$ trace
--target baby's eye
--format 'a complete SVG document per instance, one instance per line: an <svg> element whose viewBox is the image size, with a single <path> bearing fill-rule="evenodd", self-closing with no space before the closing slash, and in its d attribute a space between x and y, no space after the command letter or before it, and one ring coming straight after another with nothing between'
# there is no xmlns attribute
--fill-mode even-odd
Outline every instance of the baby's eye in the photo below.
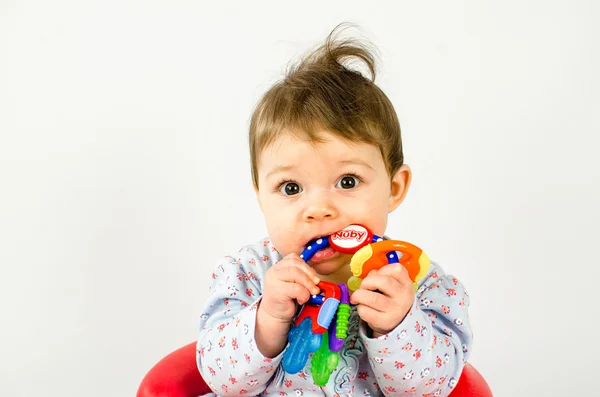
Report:
<svg viewBox="0 0 600 397"><path fill-rule="evenodd" d="M301 192L302 190L300 186L297 183L293 182L286 182L281 185L279 189L282 194L289 196L295 195Z"/></svg>
<svg viewBox="0 0 600 397"><path fill-rule="evenodd" d="M343 177L342 177L336 186L336 187L344 189L351 189L357 186L360 182L359 178L355 176L351 175L347 175Z"/></svg>

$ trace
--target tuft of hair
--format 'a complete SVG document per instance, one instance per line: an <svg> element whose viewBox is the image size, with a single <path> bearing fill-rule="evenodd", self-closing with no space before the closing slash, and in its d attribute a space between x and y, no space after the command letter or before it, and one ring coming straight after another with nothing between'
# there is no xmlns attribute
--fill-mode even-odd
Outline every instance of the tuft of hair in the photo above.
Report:
<svg viewBox="0 0 600 397"><path fill-rule="evenodd" d="M284 79L273 85L259 101L251 117L249 135L252 177L254 186L258 188L257 162L261 151L282 134L290 134L296 138L318 143L323 141L320 131L327 131L351 142L361 142L375 145L380 150L389 175L393 176L403 163L401 132L397 115L390 100L375 83L376 72L375 49L352 38L340 39L339 35L348 24L340 24L329 34L324 43L309 53L296 65L288 69ZM366 67L370 76L366 76L350 64Z"/></svg>

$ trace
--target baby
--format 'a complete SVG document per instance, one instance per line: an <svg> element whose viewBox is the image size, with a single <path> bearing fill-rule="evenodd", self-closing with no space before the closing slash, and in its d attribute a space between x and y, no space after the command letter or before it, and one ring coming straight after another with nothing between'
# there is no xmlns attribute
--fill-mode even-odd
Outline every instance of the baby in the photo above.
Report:
<svg viewBox="0 0 600 397"><path fill-rule="evenodd" d="M434 261L416 290L405 268L399 264L391 264L370 272L350 298L351 308L348 333L339 356L339 363L324 387L317 386L311 377L309 360L297 374L286 373L282 365L290 329L299 307L320 291L318 282L346 283L352 275L349 265L351 256L328 248L319 251L306 263L299 256L307 244L318 237L330 235L352 224L362 224L379 237L385 235L389 214L402 203L411 182L411 169L404 164L399 121L390 100L375 83L375 60L368 47L351 40L336 39L337 28L318 49L309 55L263 96L252 116L249 133L252 177L259 205L264 215L269 237L244 247L237 254L221 259L213 274L209 300L201 317L197 348L197 367L210 388L219 396L296 396L446 396L452 391L468 358L472 337L468 319L469 298L463 285L457 278L447 275ZM370 71L370 78L343 65L346 59L362 61Z"/></svg>

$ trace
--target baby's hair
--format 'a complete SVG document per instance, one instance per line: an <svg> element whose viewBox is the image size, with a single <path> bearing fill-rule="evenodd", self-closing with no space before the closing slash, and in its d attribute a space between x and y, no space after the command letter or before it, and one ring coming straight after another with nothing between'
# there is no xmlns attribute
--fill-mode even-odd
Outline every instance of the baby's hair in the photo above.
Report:
<svg viewBox="0 0 600 397"><path fill-rule="evenodd" d="M376 74L376 64L372 48L353 39L339 39L338 34L346 24L339 24L329 35L323 44L303 58L297 65L290 68L284 79L278 82L267 91L258 103L251 118L249 136L252 176L254 186L258 189L258 178L257 163L260 152L284 132L297 138L316 143L323 141L318 132L325 130L349 141L367 143L379 147L388 172L391 178L403 164L401 132L397 115L391 102L381 89L374 83ZM343 64L348 61L358 61L364 63L370 73L370 79Z"/></svg>

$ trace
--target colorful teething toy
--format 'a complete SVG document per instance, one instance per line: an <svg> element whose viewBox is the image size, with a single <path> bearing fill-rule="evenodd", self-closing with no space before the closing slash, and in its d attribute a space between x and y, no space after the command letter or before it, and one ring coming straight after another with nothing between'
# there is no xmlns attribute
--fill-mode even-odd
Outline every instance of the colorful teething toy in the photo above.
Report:
<svg viewBox="0 0 600 397"><path fill-rule="evenodd" d="M288 336L289 345L284 353L282 363L285 371L292 374L299 372L305 365L310 353L314 353L311 362L311 369L313 380L318 386L324 386L328 381L331 373L337 366L339 359L338 353L342 347L347 334L350 311L348 287L353 291L359 288L363 278L367 276L370 271L378 269L387 264L399 263L406 267L416 289L419 281L427 274L430 262L426 254L419 248L403 241L387 240L375 235L362 225L351 225L327 237L321 237L310 242L300 256L307 263L316 252L329 246L336 251L353 255L350 265L353 275L348 281L348 285L322 281L317 285L321 290L320 294L312 296L308 302L302 306L294 320L294 324ZM402 253L399 259L397 252Z"/></svg>
<svg viewBox="0 0 600 397"><path fill-rule="evenodd" d="M422 279L427 272L429 268L430 261L426 254L418 247L412 244L403 241L385 240L368 245L357 251L352 257L350 265L353 275L348 281L348 286L353 292L359 288L363 278L372 270L379 269L386 258L388 264L399 263L407 269L410 278L413 282L416 291L418 287L418 281ZM396 252L401 252L402 256L399 260Z"/></svg>

